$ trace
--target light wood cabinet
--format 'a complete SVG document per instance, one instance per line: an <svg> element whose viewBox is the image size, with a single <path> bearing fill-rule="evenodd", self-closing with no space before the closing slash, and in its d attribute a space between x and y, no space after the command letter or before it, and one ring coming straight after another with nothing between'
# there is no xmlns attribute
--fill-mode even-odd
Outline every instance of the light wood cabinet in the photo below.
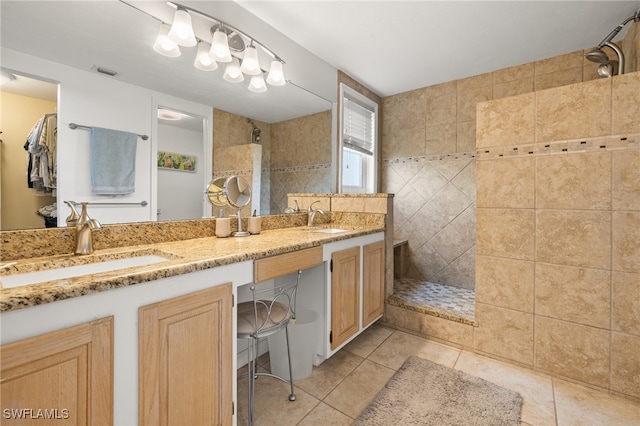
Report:
<svg viewBox="0 0 640 426"><path fill-rule="evenodd" d="M350 248L332 253L331 260L331 333L330 341L332 351L352 336L359 330L360 258L360 246Z"/></svg>
<svg viewBox="0 0 640 426"><path fill-rule="evenodd" d="M2 346L0 358L1 372L0 384L2 416L2 425L20 424L101 425L113 425L113 316L37 336Z"/></svg>
<svg viewBox="0 0 640 426"><path fill-rule="evenodd" d="M384 312L385 255L385 245L384 241L380 241L363 246L363 301L362 322L364 328L380 317Z"/></svg>
<svg viewBox="0 0 640 426"><path fill-rule="evenodd" d="M225 284L139 308L139 425L228 425L232 423L233 398L232 391L232 323L232 284Z"/></svg>

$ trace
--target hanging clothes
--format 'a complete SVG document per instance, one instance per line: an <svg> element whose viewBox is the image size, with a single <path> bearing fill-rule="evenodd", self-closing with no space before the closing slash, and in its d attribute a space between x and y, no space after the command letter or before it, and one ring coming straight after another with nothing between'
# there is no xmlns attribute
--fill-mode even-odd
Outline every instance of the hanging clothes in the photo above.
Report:
<svg viewBox="0 0 640 426"><path fill-rule="evenodd" d="M57 135L57 113L46 114L39 119L30 132L24 147L29 156L27 167L28 187L40 194L52 194L56 187L57 170L56 163Z"/></svg>

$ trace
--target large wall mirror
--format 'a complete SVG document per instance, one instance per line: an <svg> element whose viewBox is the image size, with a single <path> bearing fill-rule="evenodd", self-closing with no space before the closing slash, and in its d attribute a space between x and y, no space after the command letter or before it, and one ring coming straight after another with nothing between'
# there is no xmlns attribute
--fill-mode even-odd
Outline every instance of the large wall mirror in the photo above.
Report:
<svg viewBox="0 0 640 426"><path fill-rule="evenodd" d="M248 92L245 84L234 85L222 80L222 70L203 72L193 68L193 50L185 49L181 58L167 58L155 53L150 45L158 32L158 21L149 17L147 12L153 12L170 21L164 10L167 2L60 2L56 1L38 2L2 1L1 6L2 62L8 71L33 77L35 81L62 81L59 87L60 96L67 101L77 93L67 96L70 87L46 67L34 69L29 59L36 58L54 62L92 75L90 81L104 81L106 85L121 84L123 103L127 100L128 84L141 94L148 89L153 99L157 93L210 108L213 112L208 128L200 109L178 108L187 120L179 124L155 117L155 108L172 109L160 101L145 108L152 108L143 114L144 128L157 128L157 150L166 153L191 154L198 159L194 171L177 172L164 168L157 168L157 198L151 220L193 219L207 215L208 204L204 200L204 185L181 182L191 179L206 182L214 176L255 174L260 181L258 214L280 214L286 207L286 194L290 192L330 192L331 176L332 92L326 89L328 81L335 86L335 70L317 59L304 57L305 51L290 40L281 40L281 35L233 2L190 2L195 7L239 25L251 25L251 36L264 35L277 43L287 64L285 70L292 83L261 93ZM31 203L24 213L17 213L24 202L14 198L10 178L1 176L1 230L45 227L44 218L37 215ZM8 98L3 96L2 173L9 172L17 157L7 160L9 139L14 146L22 138L25 143L29 130L22 130L12 138L5 129L9 111ZM188 150L175 145L177 140L189 141L198 139L197 132L208 132L203 138L213 145L207 148L194 143ZM196 176L206 152L213 152L213 159L208 158L212 176ZM51 100L48 109L63 114L70 109L68 103ZM259 146L260 160L246 167L244 160L257 151ZM36 198L36 210L57 200ZM116 76L102 75L97 70L102 67L119 72ZM31 220L17 221L6 219L9 212ZM111 222L127 222L128 215L124 214ZM190 201L183 201L187 187L191 190ZM27 60L13 61L13 56L27 55ZM59 151L57 155L65 159L69 152ZM0 88L5 93L10 91L10 84ZM72 105L77 110L82 110L84 105ZM254 137L257 128L260 134L259 140ZM28 65L24 70L15 63ZM37 110L36 117L47 113ZM53 83L53 93L59 88Z"/></svg>

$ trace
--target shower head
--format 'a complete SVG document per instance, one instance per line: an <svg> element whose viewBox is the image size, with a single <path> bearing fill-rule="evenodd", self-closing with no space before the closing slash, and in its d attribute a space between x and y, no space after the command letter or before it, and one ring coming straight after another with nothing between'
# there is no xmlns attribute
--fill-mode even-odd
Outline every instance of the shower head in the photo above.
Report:
<svg viewBox="0 0 640 426"><path fill-rule="evenodd" d="M602 48L606 46L614 50L618 57L618 74L622 74L624 71L624 56L621 50L612 40L626 25L628 23L632 21L640 21L640 8L634 14L626 19L603 39L597 46L597 47L588 52L585 56L589 61L605 65L609 64L610 60L606 53L602 52ZM604 66L601 66L598 71L599 75L603 77L608 77L610 72L610 67Z"/></svg>
<svg viewBox="0 0 640 426"><path fill-rule="evenodd" d="M592 62L603 64L608 63L610 60L606 53L601 50L601 48L594 48L585 55L586 59L587 59Z"/></svg>
<svg viewBox="0 0 640 426"><path fill-rule="evenodd" d="M259 130L258 126L251 120L253 119L247 118L246 117L246 121L252 125L254 130L257 129Z"/></svg>
<svg viewBox="0 0 640 426"><path fill-rule="evenodd" d="M251 132L250 137L251 143L259 143L260 140L261 130L250 118L246 118L246 121L251 124L253 128Z"/></svg>

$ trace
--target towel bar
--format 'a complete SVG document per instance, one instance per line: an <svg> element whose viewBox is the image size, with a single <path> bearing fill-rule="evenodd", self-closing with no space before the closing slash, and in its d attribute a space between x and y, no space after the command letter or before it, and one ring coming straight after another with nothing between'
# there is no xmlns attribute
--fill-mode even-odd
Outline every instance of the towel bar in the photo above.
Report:
<svg viewBox="0 0 640 426"><path fill-rule="evenodd" d="M91 128L91 126L80 125L75 123L69 123L69 128L74 129L74 130L79 128L82 129L90 130ZM148 135L144 135L138 134L139 137L144 140L148 140Z"/></svg>
<svg viewBox="0 0 640 426"><path fill-rule="evenodd" d="M104 202L87 202L87 205L99 205L103 206L128 205L137 205L144 206L148 205L148 201L142 201L140 202L114 202L110 203ZM80 205L83 203L73 201L69 201L75 205Z"/></svg>

